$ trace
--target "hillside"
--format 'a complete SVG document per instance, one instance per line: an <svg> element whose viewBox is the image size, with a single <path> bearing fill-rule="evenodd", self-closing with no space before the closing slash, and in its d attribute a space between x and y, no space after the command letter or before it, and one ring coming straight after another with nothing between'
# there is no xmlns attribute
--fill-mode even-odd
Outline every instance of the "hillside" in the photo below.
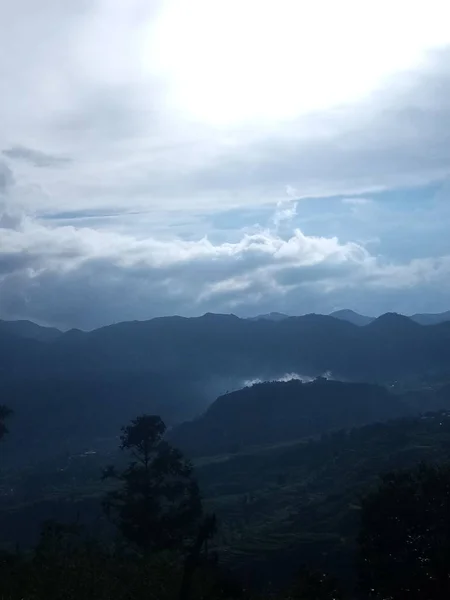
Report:
<svg viewBox="0 0 450 600"><path fill-rule="evenodd" d="M201 488L210 506L214 507L225 524L222 540L222 551L226 560L256 582L264 572L264 580L275 580L292 574L302 561L343 577L352 577L355 539L359 521L358 511L360 495L368 490L378 479L379 474L393 469L409 467L421 461L442 462L450 459L450 414L436 413L418 418L400 419L366 426L346 432L337 432L323 436L318 440L246 453L197 467Z"/></svg>
<svg viewBox="0 0 450 600"><path fill-rule="evenodd" d="M450 414L441 412L414 418L403 418L344 431L336 431L310 440L251 449L232 456L227 455L196 461L196 472L207 509L217 513L221 525L215 543L223 564L231 567L255 584L287 580L303 561L315 568L336 574L344 580L352 577L355 539L358 527L360 496L375 484L380 472L416 465L419 461L440 462L450 459ZM105 489L99 478L100 467L111 462L111 455L87 454L62 463L55 461L33 470L4 473L0 488L15 490L15 496L0 496L0 526L4 542L12 544L19 539L22 544L30 543L38 533L40 521L50 518L70 520L77 516L95 531L105 526L100 519L100 499Z"/></svg>
<svg viewBox="0 0 450 600"><path fill-rule="evenodd" d="M320 434L333 430L399 417L410 413L410 408L397 396L391 395L386 389L376 385L330 381L321 378L309 383L294 380L287 382L271 382L254 385L218 398L203 415L193 421L181 424L172 431L170 437L171 441L190 456L202 456L234 452L253 446L283 442Z"/></svg>

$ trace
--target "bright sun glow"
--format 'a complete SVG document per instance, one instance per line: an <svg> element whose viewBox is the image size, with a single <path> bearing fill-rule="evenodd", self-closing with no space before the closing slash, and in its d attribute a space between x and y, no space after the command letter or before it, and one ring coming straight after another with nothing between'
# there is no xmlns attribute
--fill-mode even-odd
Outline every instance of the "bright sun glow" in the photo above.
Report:
<svg viewBox="0 0 450 600"><path fill-rule="evenodd" d="M168 92L167 102L176 110L193 118L216 125L227 125L251 121L275 121L288 119L309 111L321 110L361 98L378 86L383 78L400 70L413 67L424 58L426 50L440 45L450 40L450 3L446 0L375 0L169 0L165 4L155 29L149 37L145 51L149 69L165 80Z"/></svg>

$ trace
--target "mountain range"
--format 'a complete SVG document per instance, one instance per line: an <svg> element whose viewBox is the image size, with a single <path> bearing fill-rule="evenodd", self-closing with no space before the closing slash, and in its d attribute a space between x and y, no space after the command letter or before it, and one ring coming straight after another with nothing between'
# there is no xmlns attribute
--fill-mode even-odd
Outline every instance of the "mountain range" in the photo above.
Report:
<svg viewBox="0 0 450 600"><path fill-rule="evenodd" d="M227 391L241 389L247 380L277 380L291 374L313 378L330 371L334 379L390 385L397 381L410 385L422 384L424 380L445 380L450 372L450 322L424 326L402 315L387 313L362 327L338 318L314 314L277 320L259 319L241 319L235 315L208 314L197 318L169 317L120 323L88 332L76 330L61 332L22 322L0 322L0 402L9 405L16 413L14 430L4 448L13 457L51 454L55 447L71 450L91 445L95 440L116 437L119 426L141 412L161 414L169 426L197 417L219 396Z"/></svg>
<svg viewBox="0 0 450 600"><path fill-rule="evenodd" d="M63 335L63 332L53 327L42 326L28 320L13 320L9 321L0 319L0 335L3 333L10 333L16 336L28 339L34 339L40 341L53 341L57 338ZM366 326L377 318L360 314L350 309L342 309L332 312L329 316L343 320L359 326ZM417 313L407 317L422 325L433 325L448 321L450 321L450 311L439 313ZM292 316L279 312L272 312L248 318L253 321L266 320L277 322L290 318ZM65 333L65 335L75 336L84 333L80 330L76 329L72 329Z"/></svg>
<svg viewBox="0 0 450 600"><path fill-rule="evenodd" d="M331 313L330 316L346 321L359 326L364 326L377 319L374 317L366 316L349 309L341 309ZM417 313L410 316L408 318L422 325L431 325L438 324L443 322L450 321L450 310L442 313ZM264 320L279 321L290 317L287 314L276 312L271 312L253 317L254 320Z"/></svg>
<svg viewBox="0 0 450 600"><path fill-rule="evenodd" d="M228 315L209 314L197 318L167 317L143 321L124 322L87 332L76 330L60 333L21 322L2 322L0 329L0 373L5 377L15 376L22 378L53 376L77 378L82 374L93 377L141 374L192 377L204 380L255 378L272 379L289 372L315 377L330 370L336 378L378 382L407 377L420 377L432 371L448 370L450 355L450 321L424 326L407 317L393 313L386 313L362 327L341 318L314 314L277 320L263 319L251 320Z"/></svg>

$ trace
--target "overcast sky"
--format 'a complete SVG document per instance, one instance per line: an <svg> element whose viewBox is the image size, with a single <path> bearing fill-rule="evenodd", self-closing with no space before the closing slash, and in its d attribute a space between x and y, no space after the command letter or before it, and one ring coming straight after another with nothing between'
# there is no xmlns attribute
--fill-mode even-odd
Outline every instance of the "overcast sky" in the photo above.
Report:
<svg viewBox="0 0 450 600"><path fill-rule="evenodd" d="M450 309L450 9L449 0L152 0L14 0L0 0L0 319L27 319L64 328L91 328L119 321L171 314L198 315L207 312L230 312L245 316L273 310L296 314L351 308L365 314L437 312Z"/></svg>

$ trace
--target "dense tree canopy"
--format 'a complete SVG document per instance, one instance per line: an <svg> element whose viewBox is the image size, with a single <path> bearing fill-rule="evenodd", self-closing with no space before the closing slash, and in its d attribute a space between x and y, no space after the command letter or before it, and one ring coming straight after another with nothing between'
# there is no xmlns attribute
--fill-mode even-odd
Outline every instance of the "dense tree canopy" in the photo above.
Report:
<svg viewBox="0 0 450 600"><path fill-rule="evenodd" d="M360 566L361 587L376 598L398 600L437 600L450 598L450 466L432 466L420 465L412 469L395 472L383 476L378 489L367 496L362 503L362 519L359 540Z"/></svg>

